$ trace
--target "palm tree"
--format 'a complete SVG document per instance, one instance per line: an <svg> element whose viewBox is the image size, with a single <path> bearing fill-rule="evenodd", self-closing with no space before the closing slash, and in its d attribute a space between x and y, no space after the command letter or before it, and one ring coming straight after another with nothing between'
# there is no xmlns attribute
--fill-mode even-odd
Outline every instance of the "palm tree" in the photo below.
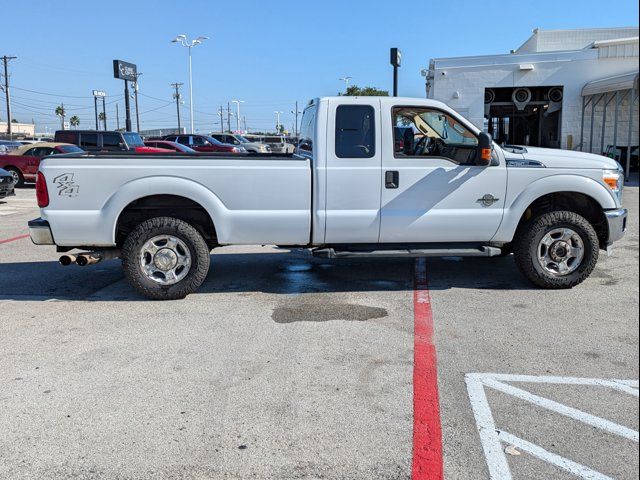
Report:
<svg viewBox="0 0 640 480"><path fill-rule="evenodd" d="M66 113L63 103L55 108L55 114L60 117L61 121L61 129L64 130L64 121Z"/></svg>
<svg viewBox="0 0 640 480"><path fill-rule="evenodd" d="M106 116L104 112L100 112L98 116L99 121L104 125L105 125L105 131L106 129Z"/></svg>
<svg viewBox="0 0 640 480"><path fill-rule="evenodd" d="M75 130L80 123L80 120L78 116L75 115L70 118L70 124Z"/></svg>

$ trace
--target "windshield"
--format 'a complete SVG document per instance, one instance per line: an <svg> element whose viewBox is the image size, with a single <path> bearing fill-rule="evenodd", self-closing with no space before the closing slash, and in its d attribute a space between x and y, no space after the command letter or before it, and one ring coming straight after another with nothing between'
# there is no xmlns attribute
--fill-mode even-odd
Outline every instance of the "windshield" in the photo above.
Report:
<svg viewBox="0 0 640 480"><path fill-rule="evenodd" d="M62 145L58 146L58 151L61 153L76 153L85 152L82 149L74 145Z"/></svg>
<svg viewBox="0 0 640 480"><path fill-rule="evenodd" d="M122 134L126 142L129 147L143 147L145 146L143 141L139 134L134 132L125 132Z"/></svg>
<svg viewBox="0 0 640 480"><path fill-rule="evenodd" d="M244 137L240 135L235 135L235 138L241 142L242 143L250 143L250 141Z"/></svg>

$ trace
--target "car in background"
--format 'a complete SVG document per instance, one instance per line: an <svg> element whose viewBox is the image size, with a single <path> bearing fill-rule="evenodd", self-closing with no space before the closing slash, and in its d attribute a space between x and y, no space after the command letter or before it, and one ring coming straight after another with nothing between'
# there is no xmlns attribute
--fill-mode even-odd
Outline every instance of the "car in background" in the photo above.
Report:
<svg viewBox="0 0 640 480"><path fill-rule="evenodd" d="M295 152L296 146L296 140L282 135L247 135L247 138L251 141L264 143L269 146L273 154L291 156Z"/></svg>
<svg viewBox="0 0 640 480"><path fill-rule="evenodd" d="M4 140L0 140L0 154L6 154L18 148L23 145L20 142L16 141Z"/></svg>
<svg viewBox="0 0 640 480"><path fill-rule="evenodd" d="M197 155L198 152L187 146L176 142L165 140L159 140L151 139L144 142L146 146L154 148L164 149L172 152L186 154Z"/></svg>
<svg viewBox="0 0 640 480"><path fill-rule="evenodd" d="M223 143L244 147L247 151L251 153L266 154L271 153L271 148L265 143L251 141L239 134L225 133L211 133L211 137L212 137Z"/></svg>
<svg viewBox="0 0 640 480"><path fill-rule="evenodd" d="M0 157L0 167L12 174L15 186L23 186L25 182L35 182L37 173L41 159L47 156L71 153L81 153L84 151L75 145L65 143L45 142L23 145L6 155Z"/></svg>
<svg viewBox="0 0 640 480"><path fill-rule="evenodd" d="M109 152L126 151L138 153L166 153L166 150L146 146L138 133L134 132L102 131L92 130L60 130L55 132L54 141L73 144L88 152Z"/></svg>
<svg viewBox="0 0 640 480"><path fill-rule="evenodd" d="M0 168L0 199L4 198L11 195L15 195L14 188L14 178L12 174L4 169Z"/></svg>
<svg viewBox="0 0 640 480"><path fill-rule="evenodd" d="M189 147L196 151L206 153L220 152L231 153L247 153L247 150L240 146L223 143L207 135L194 134L192 135L168 135L163 137L163 140L173 141Z"/></svg>

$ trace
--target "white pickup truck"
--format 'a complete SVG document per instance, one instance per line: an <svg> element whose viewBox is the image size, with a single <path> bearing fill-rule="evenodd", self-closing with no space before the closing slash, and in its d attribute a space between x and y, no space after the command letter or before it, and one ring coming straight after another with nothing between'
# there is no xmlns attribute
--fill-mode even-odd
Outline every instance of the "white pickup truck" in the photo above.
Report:
<svg viewBox="0 0 640 480"><path fill-rule="evenodd" d="M32 242L41 245L57 245L59 253L83 248L86 252L61 256L61 263L87 265L108 258L121 258L126 277L139 292L154 299L180 299L200 287L209 269L211 249L234 243L309 248L315 255L333 258L364 256L498 256L513 252L518 269L535 285L545 288L571 288L586 279L595 267L600 249L608 250L626 231L627 211L621 207L623 175L619 164L606 157L578 152L525 147L501 148L488 136L442 103L423 99L384 97L331 97L312 100L304 111L297 154L290 158L269 157L85 154L60 155L43 160L38 174L37 195L42 217L29 223Z"/></svg>

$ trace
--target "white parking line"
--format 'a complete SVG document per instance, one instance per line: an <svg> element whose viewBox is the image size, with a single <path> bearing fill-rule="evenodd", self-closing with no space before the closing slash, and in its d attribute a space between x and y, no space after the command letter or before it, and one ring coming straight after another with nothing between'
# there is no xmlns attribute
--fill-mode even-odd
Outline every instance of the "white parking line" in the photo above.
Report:
<svg viewBox="0 0 640 480"><path fill-rule="evenodd" d="M525 401L635 442L639 442L639 432L610 421L515 387L503 382L521 382L564 385L580 385L607 388L638 397L638 381L632 380L542 376L512 375L485 373L470 373L465 377L469 396L490 475L491 480L512 480L508 462L502 449L502 442L509 443L538 458L583 478L601 480L611 478L594 470L548 451L541 447L497 428L485 392L485 386Z"/></svg>

